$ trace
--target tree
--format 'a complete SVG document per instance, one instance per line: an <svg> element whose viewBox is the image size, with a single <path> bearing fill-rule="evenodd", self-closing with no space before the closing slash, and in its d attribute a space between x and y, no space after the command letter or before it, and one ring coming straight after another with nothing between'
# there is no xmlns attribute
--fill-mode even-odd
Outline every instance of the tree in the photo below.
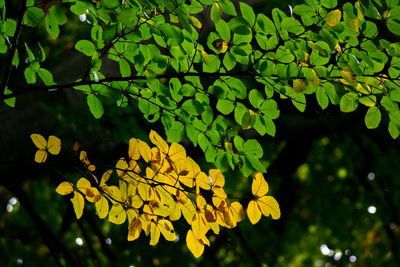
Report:
<svg viewBox="0 0 400 267"><path fill-rule="evenodd" d="M267 196L268 186L263 175L288 179L295 173L303 182L317 173L329 174L328 170L320 170L321 159L311 157L335 139L330 133L339 125L348 132L354 125L354 118L339 113L352 113L370 129L376 129L383 120L394 140L399 136L399 43L387 41L399 39L398 1L359 1L338 6L336 1L311 1L289 8L287 13L275 7L269 16L255 12L251 6L243 2L217 1L121 1L117 0L42 2L28 0L21 3L0 3L2 8L0 45L3 59L0 98L17 112L30 112L30 128L22 128L14 138L31 148L26 153L13 140L4 144L3 174L14 178L1 183L17 197L35 223L46 245L58 265L80 263L54 234L74 226L73 211L78 219L82 216L85 202L93 202L96 208L86 211L117 224L129 221L128 240L139 239L142 228L152 245L158 244L160 233L169 241L177 240L178 231L195 257L201 256L205 244L211 245L205 233L220 233L219 227L233 228L244 218L245 209L251 223L258 223L262 214L276 219L280 217L280 209L273 196ZM49 176L53 190L71 200L62 223L52 222L60 228L51 229L30 203L30 181ZM390 250L389 262L399 262L396 230L400 221L396 211L398 192L392 197L385 191L389 184L380 184L374 199L382 205L387 204L391 215L382 219L366 240L368 246L374 245L383 231ZM94 265L102 262L86 228L91 229L108 260L112 261L115 256L107 246L97 223L89 215L78 223ZM288 195L298 182L291 178L290 183L272 181L278 190L272 194L281 200L282 221L290 225L289 210L304 202L312 206L306 199ZM346 147L337 147L333 159L338 164L337 177L357 176L360 168L355 161L343 167L339 156ZM235 228L235 238L242 243L241 249L258 265L263 261L241 231ZM307 110L334 113L336 117L306 121L293 114L291 104L301 113ZM358 140L360 149L380 149L379 145L366 138ZM267 260L272 264L285 264L275 256L285 250L279 247L266 252L276 255ZM346 251L330 251L327 245L321 247L322 253L340 259ZM68 53L79 59L63 60L68 55L60 50L63 46L73 48ZM182 212L187 224L178 226L172 223ZM271 229L276 234L284 232L279 220ZM369 190L370 184L360 179L359 185ZM73 66L53 71L61 63ZM11 120L5 129L19 128ZM21 108L34 100L41 104ZM29 134L37 149L35 153L29 141ZM208 253L217 261L212 245ZM347 149L346 158L350 155L359 153ZM214 244L217 248L227 244L221 241ZM319 127L320 120L325 121L325 130ZM236 200L228 201L226 192ZM54 205L66 206L61 200ZM153 256L153 264L161 261ZM49 113L43 118L43 109ZM36 132L45 132L46 138ZM370 261L367 254L362 260Z"/></svg>

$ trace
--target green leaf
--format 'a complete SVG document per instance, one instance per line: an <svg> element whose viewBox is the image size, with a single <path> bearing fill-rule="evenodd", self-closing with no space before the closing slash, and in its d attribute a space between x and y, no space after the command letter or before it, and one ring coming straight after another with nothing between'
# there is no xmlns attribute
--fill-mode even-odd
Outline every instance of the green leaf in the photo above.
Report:
<svg viewBox="0 0 400 267"><path fill-rule="evenodd" d="M37 73L40 78L45 84L46 85L54 85L55 83L53 79L53 77L51 73L47 70L43 68L39 68L37 72Z"/></svg>
<svg viewBox="0 0 400 267"><path fill-rule="evenodd" d="M238 136L237 134L234 138L234 144L237 151L242 152L244 151L244 148L245 142L242 137Z"/></svg>
<svg viewBox="0 0 400 267"><path fill-rule="evenodd" d="M292 98L292 103L300 112L304 112L306 107L306 99L304 93L295 93L291 96Z"/></svg>
<svg viewBox="0 0 400 267"><path fill-rule="evenodd" d="M42 9L37 7L29 7L26 11L25 15L24 16L24 24L31 27L35 27L39 25L43 20L44 16L44 13Z"/></svg>
<svg viewBox="0 0 400 267"><path fill-rule="evenodd" d="M243 2L240 2L240 7L241 13L244 19L248 22L251 27L254 25L256 17L252 7L247 4Z"/></svg>
<svg viewBox="0 0 400 267"><path fill-rule="evenodd" d="M288 31L297 35L299 35L304 32L304 28L300 22L293 17L287 17L282 20L281 25L283 29Z"/></svg>
<svg viewBox="0 0 400 267"><path fill-rule="evenodd" d="M318 87L316 91L316 96L318 103L322 109L325 109L329 104L329 99L326 93L324 88L322 87Z"/></svg>
<svg viewBox="0 0 400 267"><path fill-rule="evenodd" d="M7 18L5 22L5 35L13 37L16 29L16 21L12 19L8 18Z"/></svg>
<svg viewBox="0 0 400 267"><path fill-rule="evenodd" d="M340 100L340 110L343 112L350 112L354 111L358 107L358 103L359 103L357 94L353 93L345 93Z"/></svg>
<svg viewBox="0 0 400 267"><path fill-rule="evenodd" d="M337 0L321 0L321 3L324 7L329 8L335 8L337 5Z"/></svg>
<svg viewBox="0 0 400 267"><path fill-rule="evenodd" d="M262 93L256 89L254 89L250 91L249 96L249 100L253 107L255 108L259 108L260 106L264 101L264 97Z"/></svg>
<svg viewBox="0 0 400 267"><path fill-rule="evenodd" d="M101 118L104 112L103 106L102 103L97 96L93 94L89 94L87 97L87 103L91 112L96 119L97 119Z"/></svg>
<svg viewBox="0 0 400 267"><path fill-rule="evenodd" d="M217 2L220 4L220 5L224 13L229 14L227 15L237 16L237 14L235 8L233 4L234 3L229 0L221 0Z"/></svg>
<svg viewBox="0 0 400 267"><path fill-rule="evenodd" d="M271 19L270 19L266 16L265 15L260 13L260 14L257 15L257 18L255 28L256 32L261 34L268 35L276 35L276 29L274 24Z"/></svg>
<svg viewBox="0 0 400 267"><path fill-rule="evenodd" d="M117 17L118 21L122 24L126 26L131 26L137 23L137 9L135 8L122 8Z"/></svg>
<svg viewBox="0 0 400 267"><path fill-rule="evenodd" d="M252 167L256 170L260 172L265 173L266 171L265 167L263 166L259 160L260 159L258 159L254 156L247 156L246 159L248 159Z"/></svg>
<svg viewBox="0 0 400 267"><path fill-rule="evenodd" d="M203 111L204 113L204 108L201 104L201 103L194 99L188 99L190 100L186 100L182 105L181 108L191 115L200 115Z"/></svg>
<svg viewBox="0 0 400 267"><path fill-rule="evenodd" d="M14 107L15 107L16 98L14 97L6 99L3 101L9 106L13 108ZM11 94L12 94L12 91L10 90L6 87L4 91L4 96Z"/></svg>
<svg viewBox="0 0 400 267"><path fill-rule="evenodd" d="M215 23L216 30L220 36L224 41L228 43L229 42L231 38L231 34L230 29L227 23L223 20L219 20L219 21Z"/></svg>
<svg viewBox="0 0 400 267"><path fill-rule="evenodd" d="M226 52L228 53L225 53L223 60L223 64L229 72L231 70L235 67L236 64L236 61L234 55L233 56L231 52L230 52Z"/></svg>
<svg viewBox="0 0 400 267"><path fill-rule="evenodd" d="M388 129L390 134L393 139L395 139L400 135L400 131L399 129L393 121L390 121L389 124Z"/></svg>
<svg viewBox="0 0 400 267"><path fill-rule="evenodd" d="M24 75L28 84L32 84L36 83L36 72L34 71L29 67L24 70Z"/></svg>
<svg viewBox="0 0 400 267"><path fill-rule="evenodd" d="M119 7L120 3L120 1L118 0L102 0L101 3L104 8L109 9L115 9Z"/></svg>
<svg viewBox="0 0 400 267"><path fill-rule="evenodd" d="M203 70L204 72L213 73L217 72L219 70L221 62L220 62L219 58L215 55L211 55L213 54L209 55L209 60L208 64L205 62L203 62Z"/></svg>
<svg viewBox="0 0 400 267"><path fill-rule="evenodd" d="M185 135L185 128L182 122L178 121L173 121L170 127L166 129L167 141L171 143L174 142L179 142L182 140Z"/></svg>
<svg viewBox="0 0 400 267"><path fill-rule="evenodd" d="M235 108L234 103L233 101L225 99L219 99L216 106L217 110L219 110L222 114L227 115L231 113L234 109Z"/></svg>
<svg viewBox="0 0 400 267"><path fill-rule="evenodd" d="M244 145L244 150L243 150L247 155L251 156L255 156L257 159L262 157L263 155L263 151L262 147L258 141L254 139L250 139L246 141Z"/></svg>
<svg viewBox="0 0 400 267"><path fill-rule="evenodd" d="M393 7L390 11L389 19L387 21L387 26L389 30L393 33L397 35L400 35L400 6Z"/></svg>
<svg viewBox="0 0 400 267"><path fill-rule="evenodd" d="M371 107L370 107L367 112L365 118L365 123L368 129L374 129L378 127L380 123L381 119L381 113L379 109L375 106Z"/></svg>
<svg viewBox="0 0 400 267"><path fill-rule="evenodd" d="M88 56L94 56L92 55L96 54L96 49L93 43L87 40L80 40L76 43L75 48L76 49L84 54Z"/></svg>

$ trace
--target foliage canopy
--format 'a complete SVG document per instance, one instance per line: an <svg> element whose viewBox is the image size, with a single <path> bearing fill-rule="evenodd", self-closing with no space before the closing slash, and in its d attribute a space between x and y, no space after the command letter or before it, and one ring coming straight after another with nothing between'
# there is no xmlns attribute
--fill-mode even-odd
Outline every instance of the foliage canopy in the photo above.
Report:
<svg viewBox="0 0 400 267"><path fill-rule="evenodd" d="M85 1L81 0L43 1L22 0L16 16L8 15L5 0L0 0L0 52L5 63L1 68L0 100L13 109L18 103L18 98L27 93L71 91L85 97L86 111L99 121L107 116L114 118L121 112L134 109L141 112L147 123L154 123L166 135L166 141L152 129L148 138L155 147L150 147L145 138L130 138L127 155L120 156L111 168L97 167L89 161L87 153L76 144L73 149L84 169L84 176L75 182L63 179L55 191L70 197L77 219L82 216L86 200L93 203L98 216L116 224L129 223L127 240L138 239L142 230L149 237L151 246L157 244L161 233L169 242L177 239L172 222L183 217L190 226L186 236L187 246L196 258L202 255L205 245L211 245L205 234L211 229L217 235L221 226L233 229L244 217L244 203L250 223L256 224L263 215L277 219L281 216L279 205L273 196L266 195L269 189L263 174L267 172L269 162L263 160L265 152L258 138L266 135L274 137L279 129L276 125L282 103L289 103L302 113L315 99L322 111L336 104L342 113L349 113L361 108L367 129L377 129L382 122L394 140L400 135L400 44L397 40L400 33L400 1L383 1L362 0L338 5L338 0L306 0L304 4L289 7L288 13L274 7L270 16L256 12L249 4L227 0L158 1L114 0ZM46 30L49 42L61 41L67 27L83 27L84 35L72 41L73 47L89 65L83 73L66 81L59 81L48 66L50 46L38 40L18 40L23 31ZM235 172L244 177L252 177L250 198L230 201L224 189L226 173ZM38 150L34 158L37 163L45 163L49 154L58 155L61 148L61 140L51 134L47 142L41 134L32 134L31 138ZM187 155L183 143L200 148L210 169L207 174L200 169L200 164ZM14 82L14 77L23 77L24 83ZM106 185L112 176L113 183Z"/></svg>

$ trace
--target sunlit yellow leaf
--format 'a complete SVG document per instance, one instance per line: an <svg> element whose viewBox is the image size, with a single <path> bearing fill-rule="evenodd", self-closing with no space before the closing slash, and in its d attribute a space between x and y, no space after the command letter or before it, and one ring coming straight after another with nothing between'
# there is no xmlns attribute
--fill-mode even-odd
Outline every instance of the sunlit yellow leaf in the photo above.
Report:
<svg viewBox="0 0 400 267"><path fill-rule="evenodd" d="M61 183L60 183L58 187L56 188L56 192L61 195L66 195L72 193L74 191L73 184L69 182L65 181Z"/></svg>
<svg viewBox="0 0 400 267"><path fill-rule="evenodd" d="M155 245L158 243L160 235L160 231L155 222L153 221L151 221L150 226L150 245L154 246Z"/></svg>
<svg viewBox="0 0 400 267"><path fill-rule="evenodd" d="M262 214L256 202L257 201L251 200L248 205L247 210L247 214L251 223L254 224L256 224L261 218Z"/></svg>
<svg viewBox="0 0 400 267"><path fill-rule="evenodd" d="M156 131L152 130L151 129L149 136L151 142L159 148L162 153L167 154L169 149L169 147L167 143Z"/></svg>
<svg viewBox="0 0 400 267"><path fill-rule="evenodd" d="M132 137L129 141L129 145L128 154L130 159L133 160L139 160L140 158L140 154L139 147L137 139L133 138Z"/></svg>
<svg viewBox="0 0 400 267"><path fill-rule="evenodd" d="M40 149L45 150L47 145L47 142L43 136L39 134L31 134L31 136L30 136L33 142L38 149Z"/></svg>
<svg viewBox="0 0 400 267"><path fill-rule="evenodd" d="M326 15L326 22L329 27L331 27L335 26L340 22L341 18L341 11L338 9L337 9L330 12Z"/></svg>
<svg viewBox="0 0 400 267"><path fill-rule="evenodd" d="M86 190L85 196L88 201L94 203L98 202L101 198L102 196L98 189L96 187L92 187L88 189L90 190Z"/></svg>
<svg viewBox="0 0 400 267"><path fill-rule="evenodd" d="M82 216L84 208L85 200L84 202L84 197L79 193L75 191L74 190L74 195L72 199L71 197L71 203L72 201L74 212L75 210L76 218L78 219Z"/></svg>
<svg viewBox="0 0 400 267"><path fill-rule="evenodd" d="M258 204L264 216L268 216L271 215L272 219L274 219L275 220L280 218L281 214L278 202L271 196L263 196L257 200L257 204Z"/></svg>
<svg viewBox="0 0 400 267"><path fill-rule="evenodd" d="M91 164L91 163L88 158L87 156L87 152L82 150L80 154L80 160L89 171L94 171L96 169L95 165Z"/></svg>
<svg viewBox="0 0 400 267"><path fill-rule="evenodd" d="M238 222L242 221L244 218L244 211L243 207L240 202L233 202L232 204L231 202L230 208L232 209L234 217L237 223Z"/></svg>
<svg viewBox="0 0 400 267"><path fill-rule="evenodd" d="M356 90L364 94L368 94L367 95L372 93L372 91L371 87L367 84L363 86L362 84L358 83L357 82Z"/></svg>
<svg viewBox="0 0 400 267"><path fill-rule="evenodd" d="M130 206L131 207L136 208L134 209L139 209L144 203L142 199L139 195L133 195L128 198L128 203Z"/></svg>
<svg viewBox="0 0 400 267"><path fill-rule="evenodd" d="M186 152L185 148L181 145L177 143L172 143L169 150L168 155L168 156L172 162L175 162L184 159L186 159Z"/></svg>
<svg viewBox="0 0 400 267"><path fill-rule="evenodd" d="M136 140L138 141L138 147L141 155L143 159L147 162L149 162L151 159L151 149L147 143L140 140Z"/></svg>
<svg viewBox="0 0 400 267"><path fill-rule="evenodd" d="M189 230L186 237L186 241L188 249L189 249L196 258L200 257L203 253L204 249L204 245L203 242L198 240L193 233L192 230Z"/></svg>
<svg viewBox="0 0 400 267"><path fill-rule="evenodd" d="M356 79L352 72L348 70L340 70L340 73L343 78L341 81L343 84L348 85L356 86Z"/></svg>
<svg viewBox="0 0 400 267"><path fill-rule="evenodd" d="M133 219L132 219L129 225L128 235L127 239L129 240L127 241L132 241L137 239L140 235L140 233L142 229L142 224L139 218L137 217Z"/></svg>
<svg viewBox="0 0 400 267"><path fill-rule="evenodd" d="M210 180L209 177L202 171L198 173L195 178L196 180L196 185L197 185L201 188L205 190L210 190L211 188Z"/></svg>
<svg viewBox="0 0 400 267"><path fill-rule="evenodd" d="M47 151L45 150L41 150L41 149L37 151L36 150L35 157L35 162L40 163L44 163L46 161L47 157Z"/></svg>
<svg viewBox="0 0 400 267"><path fill-rule="evenodd" d="M199 29L203 28L202 27L202 24L196 17L192 16L190 16L190 18L192 22L193 26L194 26Z"/></svg>
<svg viewBox="0 0 400 267"><path fill-rule="evenodd" d="M122 202L123 202L122 195L120 189L116 186L104 186L103 189L106 194L111 198L111 200L113 203L117 201Z"/></svg>
<svg viewBox="0 0 400 267"><path fill-rule="evenodd" d="M158 220L158 227L161 233L167 241L174 241L176 238L176 234L174 230L173 226L171 222L165 219L162 219Z"/></svg>
<svg viewBox="0 0 400 267"><path fill-rule="evenodd" d="M266 182L262 173L260 172L256 172L252 183L252 194L255 196L260 197L267 194L269 189L268 187L268 183Z"/></svg>
<svg viewBox="0 0 400 267"><path fill-rule="evenodd" d="M117 203L115 203L111 208L109 212L109 221L115 224L121 224L125 222L127 216L125 211L121 204Z"/></svg>
<svg viewBox="0 0 400 267"><path fill-rule="evenodd" d="M194 236L198 239L200 239L206 234L209 229L204 213L202 214L198 212L195 212L191 223L192 228Z"/></svg>
<svg viewBox="0 0 400 267"><path fill-rule="evenodd" d="M209 172L209 176L211 180L211 190L214 192L215 196L216 196L222 199L226 199L228 197L223 189L223 187L225 183L225 178L222 172L218 169L210 169Z"/></svg>
<svg viewBox="0 0 400 267"><path fill-rule="evenodd" d="M200 50L201 54L203 62L205 62L208 66L209 62L209 57L206 51L202 50L201 51Z"/></svg>
<svg viewBox="0 0 400 267"><path fill-rule="evenodd" d="M94 192L92 192L92 188L91 183L85 178L83 177L79 179L76 186L78 190L82 192L85 196L90 198L93 197L94 197Z"/></svg>
<svg viewBox="0 0 400 267"><path fill-rule="evenodd" d="M51 135L50 134L47 144L47 149L49 152L50 153L54 155L58 155L60 153L61 147L61 141L58 137Z"/></svg>
<svg viewBox="0 0 400 267"><path fill-rule="evenodd" d="M113 170L107 170L102 176L101 180L100 181L100 187L102 187L106 185L106 183L109 179L111 175L112 171Z"/></svg>
<svg viewBox="0 0 400 267"><path fill-rule="evenodd" d="M101 196L100 200L95 203L96 210L99 217L101 219L105 218L108 214L109 210L109 204L107 199L103 196Z"/></svg>

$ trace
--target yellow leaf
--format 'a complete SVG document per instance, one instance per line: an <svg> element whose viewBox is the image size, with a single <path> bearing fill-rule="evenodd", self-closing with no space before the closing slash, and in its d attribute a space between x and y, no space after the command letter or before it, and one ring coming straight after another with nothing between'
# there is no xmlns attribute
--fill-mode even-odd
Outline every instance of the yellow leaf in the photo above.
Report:
<svg viewBox="0 0 400 267"><path fill-rule="evenodd" d="M39 149L36 153L35 156L35 162L39 163L43 163L46 161L48 152L54 155L60 154L59 153L61 149L61 140L53 135L49 136L49 140L47 142L45 139L42 135L38 134L31 134L31 138L36 147Z"/></svg>
<svg viewBox="0 0 400 267"><path fill-rule="evenodd" d="M168 155L169 159L173 162L176 162L183 159L186 159L186 152L185 148L181 145L177 143L172 143L169 150Z"/></svg>
<svg viewBox="0 0 400 267"><path fill-rule="evenodd" d="M174 241L176 238L176 234L173 227L172 223L169 221L164 219L160 219L159 221L158 219L158 227L161 233L167 241Z"/></svg>
<svg viewBox="0 0 400 267"><path fill-rule="evenodd" d="M149 162L151 159L151 150L148 144L147 143L140 140L136 140L138 141L138 146L140 153L142 157L145 161L145 162Z"/></svg>
<svg viewBox="0 0 400 267"><path fill-rule="evenodd" d="M135 196L130 196L128 199L128 203L130 207L132 207L136 209L139 209L144 203L142 199L139 195L133 195Z"/></svg>
<svg viewBox="0 0 400 267"><path fill-rule="evenodd" d="M342 55L342 51L339 43L336 43L335 48L339 55Z"/></svg>
<svg viewBox="0 0 400 267"><path fill-rule="evenodd" d="M272 219L274 219L275 220L280 218L281 214L278 202L271 196L263 196L257 200L257 203L259 206L263 215L267 216L271 215Z"/></svg>
<svg viewBox="0 0 400 267"><path fill-rule="evenodd" d="M92 187L88 190L86 190L86 195L85 193L86 199L90 202L95 203L99 201L100 200L102 196L98 189L96 187Z"/></svg>
<svg viewBox="0 0 400 267"><path fill-rule="evenodd" d="M295 79L293 82L293 90L295 93L299 93L303 92L307 89L307 85L304 80L300 79Z"/></svg>
<svg viewBox="0 0 400 267"><path fill-rule="evenodd" d="M39 149L41 150L38 150L35 154L35 162L40 163L44 163L46 161L47 157L47 151L43 150Z"/></svg>
<svg viewBox="0 0 400 267"><path fill-rule="evenodd" d="M47 145L47 142L43 136L39 134L31 134L31 136L30 136L33 142L38 149L45 150Z"/></svg>
<svg viewBox="0 0 400 267"><path fill-rule="evenodd" d="M150 141L159 148L162 153L167 154L169 149L169 147L167 143L158 133L153 130L152 129L149 135Z"/></svg>
<svg viewBox="0 0 400 267"><path fill-rule="evenodd" d="M186 237L186 241L188 249L189 249L196 258L200 257L203 254L204 250L204 246L203 242L198 240L194 235L192 231L193 230L189 230Z"/></svg>
<svg viewBox="0 0 400 267"><path fill-rule="evenodd" d="M139 218L137 217L133 219L132 220L129 225L128 235L127 239L129 240L127 241L132 241L137 239L140 235L140 233L142 229L142 224Z"/></svg>
<svg viewBox="0 0 400 267"><path fill-rule="evenodd" d="M210 169L209 172L209 176L211 184L211 189L214 193L214 195L222 200L226 199L228 197L223 189L223 187L225 183L225 179L223 173L218 169Z"/></svg>
<svg viewBox="0 0 400 267"><path fill-rule="evenodd" d="M205 62L208 66L209 62L209 57L206 51L202 50L201 51L200 50L201 54L203 62Z"/></svg>
<svg viewBox="0 0 400 267"><path fill-rule="evenodd" d="M256 224L261 218L262 213L261 212L256 202L257 201L251 200L248 205L247 210L247 214L251 223L254 224Z"/></svg>
<svg viewBox="0 0 400 267"><path fill-rule="evenodd" d="M363 86L362 84L358 83L357 82L356 90L364 94L368 94L367 95L372 93L372 89L371 88L368 84L366 84Z"/></svg>
<svg viewBox="0 0 400 267"><path fill-rule="evenodd" d="M108 214L109 210L109 204L107 199L103 196L101 196L100 200L95 203L96 210L99 217L101 219L105 218Z"/></svg>
<svg viewBox="0 0 400 267"><path fill-rule="evenodd" d="M192 228L194 236L198 239L200 239L206 234L209 229L209 227L206 220L205 215L204 213L195 212L191 223Z"/></svg>
<svg viewBox="0 0 400 267"><path fill-rule="evenodd" d="M65 181L61 183L60 183L58 187L56 188L56 192L61 195L66 195L72 193L74 191L73 184L69 182Z"/></svg>
<svg viewBox="0 0 400 267"><path fill-rule="evenodd" d="M343 84L348 85L356 86L356 79L352 72L348 70L340 70L340 73L343 78L341 81Z"/></svg>
<svg viewBox="0 0 400 267"><path fill-rule="evenodd" d="M131 160L139 160L140 158L140 153L137 139L133 138L132 137L129 141L128 155Z"/></svg>
<svg viewBox="0 0 400 267"><path fill-rule="evenodd" d="M240 202L232 202L230 206L233 211L234 219L238 222L242 221L244 218L244 211L243 207Z"/></svg>
<svg viewBox="0 0 400 267"><path fill-rule="evenodd" d="M116 186L104 186L103 189L106 194L111 198L111 202L113 202L113 203L117 201L121 202L123 201L122 196L120 189Z"/></svg>
<svg viewBox="0 0 400 267"><path fill-rule="evenodd" d="M192 16L190 16L190 18L192 22L193 26L194 26L199 29L203 28L202 27L202 24L196 17Z"/></svg>
<svg viewBox="0 0 400 267"><path fill-rule="evenodd" d="M256 174L255 172L254 178L252 184L252 194L255 196L260 197L267 194L268 190L269 190L268 185L268 184L265 180L263 175L261 172L257 172Z"/></svg>
<svg viewBox="0 0 400 267"><path fill-rule="evenodd" d="M92 163L88 160L87 153L87 152L82 150L80 154L80 160L89 171L94 171L96 169L95 165L91 164Z"/></svg>
<svg viewBox="0 0 400 267"><path fill-rule="evenodd" d="M72 199L71 197L71 203L72 201L74 212L75 210L76 218L78 219L82 216L84 208L85 200L84 202L84 197L79 193L75 191L74 190L74 195Z"/></svg>
<svg viewBox="0 0 400 267"><path fill-rule="evenodd" d="M79 179L76 186L78 190L82 192L85 196L90 198L93 197L94 197L94 193L92 192L92 188L91 184L87 179L82 177L82 178Z"/></svg>
<svg viewBox="0 0 400 267"><path fill-rule="evenodd" d="M50 153L54 155L58 155L60 153L61 147L61 141L58 137L51 135L50 134L47 144L47 148L49 152Z"/></svg>
<svg viewBox="0 0 400 267"><path fill-rule="evenodd" d="M340 22L341 18L341 11L338 9L337 9L330 12L326 15L326 21L328 26L331 27L335 26Z"/></svg>
<svg viewBox="0 0 400 267"><path fill-rule="evenodd" d="M102 176L100 183L100 187L102 187L106 185L106 183L109 179L111 175L112 171L113 170L107 170Z"/></svg>
<svg viewBox="0 0 400 267"><path fill-rule="evenodd" d="M117 203L115 203L111 208L109 212L109 221L115 224L121 224L125 222L127 216L125 211L121 204Z"/></svg>
<svg viewBox="0 0 400 267"><path fill-rule="evenodd" d="M150 226L150 245L154 246L155 245L158 243L160 235L160 231L155 222L153 221L151 221Z"/></svg>

